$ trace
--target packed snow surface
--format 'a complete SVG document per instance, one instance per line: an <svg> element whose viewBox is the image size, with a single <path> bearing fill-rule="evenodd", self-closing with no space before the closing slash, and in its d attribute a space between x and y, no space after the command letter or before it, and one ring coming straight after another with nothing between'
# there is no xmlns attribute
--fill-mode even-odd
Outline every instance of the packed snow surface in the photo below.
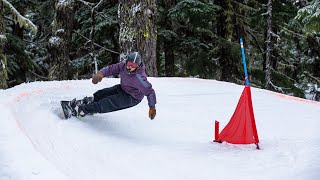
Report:
<svg viewBox="0 0 320 180"><path fill-rule="evenodd" d="M215 179L220 180L281 180L320 180L320 103L279 94L255 88L251 89L255 117L260 143L261 150L256 150L254 145L237 145L226 143L221 144L212 142L214 138L214 120L220 121L220 132L229 121L234 111L244 86L212 80L207 80L191 78L149 78L157 95L157 116L153 121L148 118L148 107L146 98L138 105L132 108L112 113L91 115L83 118L74 118L64 120L59 100L68 100L90 96L97 90L119 84L119 79L113 78L106 78L100 83L94 86L90 80L82 80L27 83L5 90L0 90L0 180L103 180L107 179L120 180L209 180Z"/></svg>

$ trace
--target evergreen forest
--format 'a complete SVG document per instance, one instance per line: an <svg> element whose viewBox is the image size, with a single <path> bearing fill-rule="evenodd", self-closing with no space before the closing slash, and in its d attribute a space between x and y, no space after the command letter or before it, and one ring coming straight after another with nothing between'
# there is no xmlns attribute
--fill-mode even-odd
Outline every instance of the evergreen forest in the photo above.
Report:
<svg viewBox="0 0 320 180"><path fill-rule="evenodd" d="M144 63L148 65L147 74L154 77L192 77L208 79L212 79L240 84L244 84L244 76L239 39L243 37L249 77L251 86L270 90L298 97L320 101L320 0L140 0L0 0L0 89L6 89L26 82L77 79L89 79L96 71L105 66L116 63L122 60L122 56L130 51L138 51L142 54Z"/></svg>

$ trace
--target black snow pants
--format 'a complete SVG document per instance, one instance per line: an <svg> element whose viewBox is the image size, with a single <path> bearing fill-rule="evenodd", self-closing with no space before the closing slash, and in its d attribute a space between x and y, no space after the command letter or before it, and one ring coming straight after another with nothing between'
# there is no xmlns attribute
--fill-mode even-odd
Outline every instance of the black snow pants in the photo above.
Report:
<svg viewBox="0 0 320 180"><path fill-rule="evenodd" d="M84 106L83 109L85 113L106 113L120 110L132 107L140 103L141 101L134 98L130 95L123 91L120 85L120 84L112 87L99 90L93 94L94 96L94 101L91 103Z"/></svg>

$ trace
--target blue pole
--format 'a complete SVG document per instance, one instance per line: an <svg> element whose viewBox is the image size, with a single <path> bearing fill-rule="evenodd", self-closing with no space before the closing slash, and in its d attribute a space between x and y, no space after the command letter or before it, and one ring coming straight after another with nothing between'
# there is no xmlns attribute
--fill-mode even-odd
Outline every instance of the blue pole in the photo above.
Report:
<svg viewBox="0 0 320 180"><path fill-rule="evenodd" d="M242 55L242 59L244 68L245 78L245 84L246 86L250 86L248 76L246 64L246 62L244 50L243 42L242 38L240 38L240 42Z"/></svg>

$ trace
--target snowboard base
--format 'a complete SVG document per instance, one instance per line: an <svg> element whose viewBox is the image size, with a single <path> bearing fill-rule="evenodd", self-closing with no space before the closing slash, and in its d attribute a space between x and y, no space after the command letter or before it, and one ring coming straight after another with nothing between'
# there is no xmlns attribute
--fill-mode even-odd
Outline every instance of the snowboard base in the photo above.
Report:
<svg viewBox="0 0 320 180"><path fill-rule="evenodd" d="M67 119L71 118L73 114L73 110L70 104L71 101L61 101L61 103L60 101L61 105L65 118L66 119Z"/></svg>

